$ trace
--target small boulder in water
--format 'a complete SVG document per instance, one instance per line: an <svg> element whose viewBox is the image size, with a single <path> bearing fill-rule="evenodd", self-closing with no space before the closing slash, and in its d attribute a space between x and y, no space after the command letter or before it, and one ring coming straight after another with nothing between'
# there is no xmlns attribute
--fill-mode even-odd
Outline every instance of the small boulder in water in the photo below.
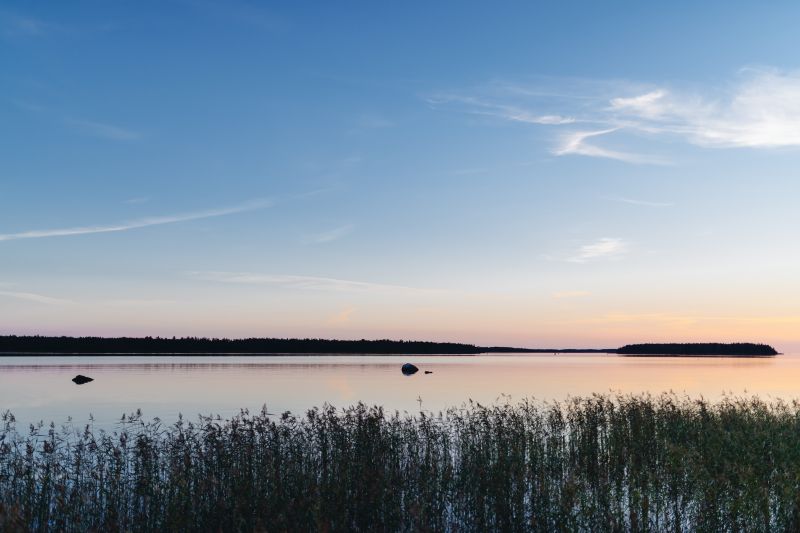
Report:
<svg viewBox="0 0 800 533"><path fill-rule="evenodd" d="M71 380L78 385L80 385L93 381L93 378L88 377L83 375L77 375Z"/></svg>
<svg viewBox="0 0 800 533"><path fill-rule="evenodd" d="M416 373L420 369L414 365L410 363L405 363L402 367L401 369L403 374L406 375L411 375Z"/></svg>

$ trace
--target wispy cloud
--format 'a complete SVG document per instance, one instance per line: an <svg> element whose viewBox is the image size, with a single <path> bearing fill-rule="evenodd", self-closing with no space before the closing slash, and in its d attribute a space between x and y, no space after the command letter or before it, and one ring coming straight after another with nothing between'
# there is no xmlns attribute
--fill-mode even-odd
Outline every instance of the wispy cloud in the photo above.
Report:
<svg viewBox="0 0 800 533"><path fill-rule="evenodd" d="M140 307L158 307L176 304L176 300L164 299L113 299L102 302L105 305L116 307L131 307L135 308Z"/></svg>
<svg viewBox="0 0 800 533"><path fill-rule="evenodd" d="M67 300L34 293L14 291L0 290L0 297L4 297L11 298L49 305L63 305L72 303L71 301Z"/></svg>
<svg viewBox="0 0 800 533"><path fill-rule="evenodd" d="M661 88L637 95L612 99L609 108L626 119L633 121L634 126L644 131L677 135L698 146L721 148L749 147L754 148L800 147L800 72L784 72L773 69L744 69L741 74L741 79L720 97L712 97Z"/></svg>
<svg viewBox="0 0 800 533"><path fill-rule="evenodd" d="M213 271L196 271L187 273L192 279L235 284L268 285L293 289L324 291L351 292L411 292L424 293L441 292L434 289L426 289L397 285L379 283L345 280L333 278L309 276L227 272Z"/></svg>
<svg viewBox="0 0 800 533"><path fill-rule="evenodd" d="M571 290L569 291L562 291L553 293L552 297L556 299L562 299L579 298L589 296L591 293L587 291L579 290Z"/></svg>
<svg viewBox="0 0 800 533"><path fill-rule="evenodd" d="M270 200L260 199L229 207L172 215L143 218L111 225L84 226L41 230L32 230L15 233L0 234L0 241L6 241L24 239L56 237L103 233L118 232L147 227L222 216L271 207L274 203Z"/></svg>
<svg viewBox="0 0 800 533"><path fill-rule="evenodd" d="M559 145L551 152L555 155L567 155L571 154L612 159L632 163L645 163L656 164L664 161L651 156L619 151L601 147L586 141L589 139L609 134L619 130L619 127L595 131L580 131L568 133L562 136Z"/></svg>
<svg viewBox="0 0 800 533"><path fill-rule="evenodd" d="M671 207L675 205L674 203L670 202L666 202L650 201L630 198L618 196L605 196L604 198L608 200L616 202L629 204L634 205L652 207Z"/></svg>
<svg viewBox="0 0 800 533"><path fill-rule="evenodd" d="M554 154L560 156L577 155L610 159L631 163L666 164L667 157L641 154L636 150L611 149L597 138L604 137L623 143L635 139L637 147L643 142L673 141L677 138L689 144L705 148L764 148L800 147L800 71L784 71L772 68L748 68L741 71L736 79L724 85L690 90L660 85L645 85L640 83L604 81L577 83L573 80L562 80L563 90L553 90L554 79L549 80L550 87L527 86L523 84L493 84L473 89L473 94L451 94L427 99L428 103L437 108L445 107L472 114L487 115L513 122L523 122L540 126L556 128ZM579 123L592 126L576 130L570 125ZM585 91L581 94L573 94L575 90Z"/></svg>
<svg viewBox="0 0 800 533"><path fill-rule="evenodd" d="M355 227L353 224L348 224L309 236L306 242L319 244L332 242L343 238L352 233Z"/></svg>
<svg viewBox="0 0 800 533"><path fill-rule="evenodd" d="M566 260L572 262L581 263L596 260L617 257L627 252L629 246L627 242L619 238L610 238L601 238L591 243L581 246L575 254Z"/></svg>
<svg viewBox="0 0 800 533"><path fill-rule="evenodd" d="M515 122L543 125L556 125L571 124L576 122L576 118L554 114L546 114L536 113L516 106L489 101L474 97L468 97L451 94L445 94L426 98L427 103L434 107L450 104L460 104L463 111L473 114L485 115Z"/></svg>
<svg viewBox="0 0 800 533"><path fill-rule="evenodd" d="M126 141L136 140L141 138L141 133L115 125L83 119L73 118L68 117L64 119L65 123L84 133L94 136L107 139Z"/></svg>
<svg viewBox="0 0 800 533"><path fill-rule="evenodd" d="M625 110L638 113L639 115L650 118L655 118L663 115L666 108L663 103L663 99L666 94L665 90L659 89L636 96L627 98L619 97L610 99L610 105L611 109L616 111Z"/></svg>

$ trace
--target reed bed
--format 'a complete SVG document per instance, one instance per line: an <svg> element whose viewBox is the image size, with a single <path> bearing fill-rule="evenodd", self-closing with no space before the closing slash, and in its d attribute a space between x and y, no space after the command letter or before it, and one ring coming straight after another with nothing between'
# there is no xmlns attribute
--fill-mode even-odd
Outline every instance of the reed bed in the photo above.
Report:
<svg viewBox="0 0 800 533"><path fill-rule="evenodd" d="M213 416L166 425L157 420L145 421L139 413L124 417L116 430L107 432L86 428L39 426L20 432L11 414L3 414L0 435L0 530L63 531L574 531L740 531L797 530L800 526L800 404L731 397L715 404L667 394L660 396L595 396L551 404L528 401L484 406L472 403L437 414L387 414L380 408L359 404L340 411L330 406L311 410L301 417L242 412L228 421Z"/></svg>

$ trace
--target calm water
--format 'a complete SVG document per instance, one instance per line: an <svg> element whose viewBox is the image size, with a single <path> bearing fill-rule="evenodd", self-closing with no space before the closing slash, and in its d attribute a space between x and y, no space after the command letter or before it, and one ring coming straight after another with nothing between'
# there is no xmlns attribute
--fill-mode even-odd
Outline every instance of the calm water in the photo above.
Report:
<svg viewBox="0 0 800 533"><path fill-rule="evenodd" d="M609 391L658 393L669 390L716 400L725 394L745 395L756 394L764 398L800 399L800 353L755 359L719 358L627 358L606 354L526 355L437 356L238 356L192 357L148 356L113 357L0 357L0 410L11 410L21 424L42 420L62 423L70 417L83 424L92 413L98 425L110 426L124 414L140 408L146 417L174 421L180 412L191 418L199 414L231 415L241 408L259 409L265 404L271 413L300 412L327 402L340 407L361 401L400 411L438 410L472 400L489 404L506 395L513 399L530 398L549 400ZM417 375L406 377L399 372L403 362L413 362L421 368ZM94 377L95 381L79 387L70 381L78 373Z"/></svg>

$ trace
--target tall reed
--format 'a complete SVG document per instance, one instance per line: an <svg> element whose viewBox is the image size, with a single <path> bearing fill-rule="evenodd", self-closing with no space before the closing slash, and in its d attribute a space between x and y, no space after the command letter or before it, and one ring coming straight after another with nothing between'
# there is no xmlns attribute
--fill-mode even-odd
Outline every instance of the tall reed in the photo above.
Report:
<svg viewBox="0 0 800 533"><path fill-rule="evenodd" d="M326 405L301 417L242 412L228 421L213 416L168 425L143 419L139 412L123 418L113 432L40 425L21 431L10 413L4 413L0 430L0 530L41 531L249 531L551 531L558 530L613 531L745 531L796 530L800 527L800 404L731 397L715 404L666 394L659 396L595 396L551 404L526 401L485 406L473 403L438 414L392 414L360 404L340 411Z"/></svg>

